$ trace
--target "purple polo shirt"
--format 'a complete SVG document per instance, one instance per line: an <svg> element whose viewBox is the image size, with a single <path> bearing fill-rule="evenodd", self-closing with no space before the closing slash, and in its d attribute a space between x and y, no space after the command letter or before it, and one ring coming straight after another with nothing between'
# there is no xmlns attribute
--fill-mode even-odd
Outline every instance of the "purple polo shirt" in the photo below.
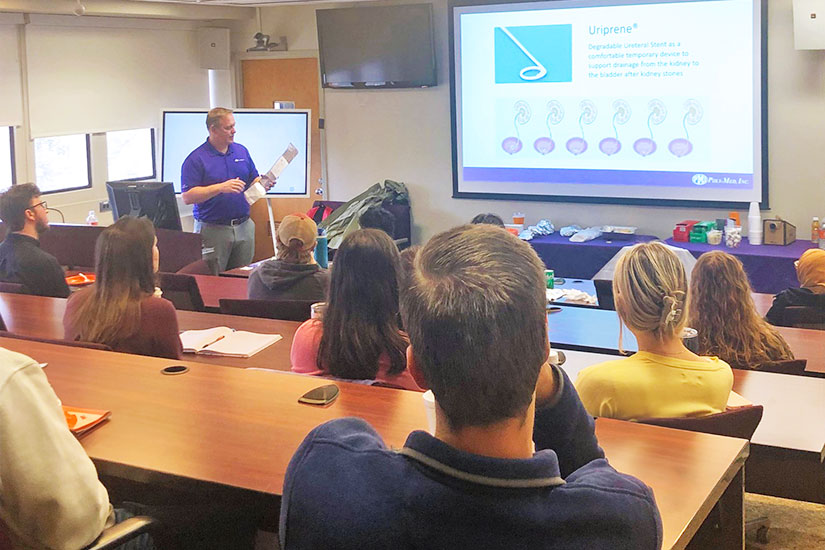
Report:
<svg viewBox="0 0 825 550"><path fill-rule="evenodd" d="M247 149L238 143L230 143L226 154L221 154L207 140L187 156L182 166L181 185L183 193L194 187L216 184L237 177L247 183L247 187L259 175ZM223 193L194 206L194 217L201 222L217 224L228 224L231 220L249 216L249 207L243 194Z"/></svg>

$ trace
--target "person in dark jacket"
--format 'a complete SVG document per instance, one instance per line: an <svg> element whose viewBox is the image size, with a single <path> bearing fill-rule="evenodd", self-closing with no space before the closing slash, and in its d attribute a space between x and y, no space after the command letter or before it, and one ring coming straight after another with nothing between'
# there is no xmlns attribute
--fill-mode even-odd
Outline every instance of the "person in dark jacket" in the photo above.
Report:
<svg viewBox="0 0 825 550"><path fill-rule="evenodd" d="M70 290L65 280L65 274L55 257L40 248L39 236L49 228L46 201L42 200L40 190L32 182L13 186L0 197L0 216L7 227L8 234L0 246L0 281L22 284L24 292L35 295L64 298L69 296Z"/></svg>
<svg viewBox="0 0 825 550"><path fill-rule="evenodd" d="M662 523L651 489L639 480L617 472L608 464L594 434L594 420L587 414L569 378L559 368L549 365L544 267L530 245L495 226L483 224L456 228L433 237L416 257L412 283L401 296L401 314L410 338L407 366L420 387L432 389L435 401L435 436L421 430L411 433L402 449L389 449L372 426L357 418L333 419L308 433L289 464L284 481L279 531L281 547L287 550L318 548L356 549L415 548L485 549L502 548L615 550L655 550L662 546Z"/></svg>
<svg viewBox="0 0 825 550"><path fill-rule="evenodd" d="M785 326L783 317L785 308L792 306L802 306L812 308L825 313L825 249L809 249L795 262L800 288L789 288L776 295L772 306L766 315L766 320L770 323L777 326Z"/></svg>
<svg viewBox="0 0 825 550"><path fill-rule="evenodd" d="M247 290L249 299L290 300L325 300L329 282L329 273L315 262L313 255L317 237L317 226L312 219L302 213L294 213L283 218L276 232L276 258L262 263L256 267L249 277Z"/></svg>

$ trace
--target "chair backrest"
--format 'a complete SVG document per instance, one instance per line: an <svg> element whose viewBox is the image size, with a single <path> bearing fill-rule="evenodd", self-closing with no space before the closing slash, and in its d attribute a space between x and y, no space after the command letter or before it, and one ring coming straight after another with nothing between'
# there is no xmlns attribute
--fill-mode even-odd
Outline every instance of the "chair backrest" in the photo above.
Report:
<svg viewBox="0 0 825 550"><path fill-rule="evenodd" d="M615 310L614 298L611 280L599 279L594 279L593 282L595 287L599 309L611 310Z"/></svg>
<svg viewBox="0 0 825 550"><path fill-rule="evenodd" d="M825 330L825 311L815 308L803 306L788 306L783 311L783 325L786 326L800 328L807 328Z"/></svg>
<svg viewBox="0 0 825 550"><path fill-rule="evenodd" d="M160 287L163 293L163 297L171 301L177 310L196 311L205 311L204 303L195 277L191 275L172 273L159 273L159 281Z"/></svg>
<svg viewBox="0 0 825 550"><path fill-rule="evenodd" d="M822 378L825 378L825 373L813 372L806 371L807 359L791 359L765 363L757 366L752 370L775 373Z"/></svg>
<svg viewBox="0 0 825 550"><path fill-rule="evenodd" d="M22 283L4 282L0 282L0 293L10 293L21 294L25 293L24 289L24 285Z"/></svg>
<svg viewBox="0 0 825 550"><path fill-rule="evenodd" d="M223 298L219 300L221 314L225 314L294 321L305 321L310 318L312 304L318 302L314 300L262 300L240 299L227 299Z"/></svg>
<svg viewBox="0 0 825 550"><path fill-rule="evenodd" d="M672 418L654 418L640 419L639 423L648 424L685 430L741 438L750 440L761 420L763 412L763 405L751 405L749 406L735 408L719 413L702 417Z"/></svg>
<svg viewBox="0 0 825 550"><path fill-rule="evenodd" d="M72 347L76 347L107 351L112 351L112 348L108 345L90 342L77 341L62 339L58 339L44 338L22 335L6 331L5 326L0 331L0 337L11 338L44 343L55 344Z"/></svg>

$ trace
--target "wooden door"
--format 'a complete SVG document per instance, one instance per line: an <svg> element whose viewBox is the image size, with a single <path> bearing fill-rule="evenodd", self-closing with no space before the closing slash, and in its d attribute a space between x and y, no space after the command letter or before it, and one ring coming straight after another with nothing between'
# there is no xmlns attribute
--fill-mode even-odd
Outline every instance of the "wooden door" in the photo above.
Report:
<svg viewBox="0 0 825 550"><path fill-rule="evenodd" d="M285 58L281 59L260 59L242 60L243 96L243 108L263 108L272 109L274 101L293 101L298 109L311 109L310 138L311 142L309 187L311 196L307 198L270 199L276 222L280 221L284 216L294 212L306 212L315 200L314 193L321 175L319 116L319 67L317 58ZM265 202L260 200L251 208L251 215L256 224L255 261L274 255L274 247L268 221L268 215Z"/></svg>

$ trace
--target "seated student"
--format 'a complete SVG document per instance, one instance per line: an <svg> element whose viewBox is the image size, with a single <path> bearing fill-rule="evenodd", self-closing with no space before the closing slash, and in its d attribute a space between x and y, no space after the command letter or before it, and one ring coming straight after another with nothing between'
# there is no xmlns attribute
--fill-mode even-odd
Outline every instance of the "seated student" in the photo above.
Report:
<svg viewBox="0 0 825 550"><path fill-rule="evenodd" d="M257 266L250 275L247 285L248 299L311 300L324 301L329 283L329 273L315 262L313 254L316 245L317 233L317 226L312 219L303 214L298 213L285 216L276 230L276 258L264 262Z"/></svg>
<svg viewBox="0 0 825 550"><path fill-rule="evenodd" d="M391 238L394 238L395 230L395 216L381 205L375 205L366 209L359 217L359 224L360 228L365 229L372 228L381 230L388 234Z"/></svg>
<svg viewBox="0 0 825 550"><path fill-rule="evenodd" d="M748 368L758 368L760 364L793 359L793 354L781 335L760 317L754 306L751 288L741 262L738 258L722 251L712 251L702 255L694 267L690 284L689 325L697 330L697 353L704 355L715 355L735 367Z"/></svg>
<svg viewBox="0 0 825 550"><path fill-rule="evenodd" d="M23 284L25 292L36 295L64 298L70 296L70 290L65 280L65 274L55 258L40 248L39 235L48 230L49 224L45 201L41 199L40 191L34 184L26 183L13 186L0 197L0 216L7 227L8 233L0 246L0 281Z"/></svg>
<svg viewBox="0 0 825 550"><path fill-rule="evenodd" d="M94 541L104 529L131 515L123 510L112 510L106 488L100 483L95 467L74 435L69 431L61 405L39 364L27 356L0 348L0 463L0 530L6 531L16 548L80 549ZM152 549L151 539L144 535L128 544L129 548Z"/></svg>
<svg viewBox="0 0 825 550"><path fill-rule="evenodd" d="M311 319L303 323L294 335L290 356L293 371L307 374L328 376L356 380L375 380L407 389L420 390L406 369L405 350L409 342L399 326L399 283L400 269L399 254L393 242L385 232L375 229L353 231L344 238L336 254L332 271L328 304L322 321Z"/></svg>
<svg viewBox="0 0 825 550"><path fill-rule="evenodd" d="M488 224L495 225L500 227L504 227L504 222L501 217L495 214L491 213L480 213L473 218L470 223L473 224Z"/></svg>
<svg viewBox="0 0 825 550"><path fill-rule="evenodd" d="M789 288L776 295L772 306L766 315L766 319L772 324L778 326L785 326L783 318L785 308L791 306L804 306L825 312L825 250L819 249L808 249L799 259L796 263L797 276L800 283L800 288Z"/></svg>
<svg viewBox="0 0 825 550"><path fill-rule="evenodd" d="M654 417L679 417L707 415L724 411L734 381L729 365L716 357L700 357L686 348L680 337L687 319L686 302L687 283L684 269L677 256L662 243L653 242L635 245L618 262L612 283L616 308L621 323L626 324L636 338L639 351L630 357L597 364L582 370L577 377L576 387L587 410L591 415L632 420Z"/></svg>
<svg viewBox="0 0 825 550"><path fill-rule="evenodd" d="M124 216L103 231L96 244L96 283L73 294L67 304L63 322L65 339L100 343L110 346L116 351L176 359L181 358L182 350L175 309L171 302L156 295L155 281L159 257L154 228L149 219Z"/></svg>
<svg viewBox="0 0 825 550"><path fill-rule="evenodd" d="M529 245L508 233L486 225L462 226L432 237L416 260L415 283L402 297L402 314L412 341L406 355L410 371L422 387L432 388L436 403L435 437L421 430L411 433L402 449L389 449L375 430L359 418L340 418L321 425L308 434L289 464L284 481L279 532L282 549L327 548L368 550L382 548L490 548L652 550L662 547L662 526L652 491L639 480L616 472L606 461L594 434L594 424L563 371L546 363L548 352L544 266Z"/></svg>

